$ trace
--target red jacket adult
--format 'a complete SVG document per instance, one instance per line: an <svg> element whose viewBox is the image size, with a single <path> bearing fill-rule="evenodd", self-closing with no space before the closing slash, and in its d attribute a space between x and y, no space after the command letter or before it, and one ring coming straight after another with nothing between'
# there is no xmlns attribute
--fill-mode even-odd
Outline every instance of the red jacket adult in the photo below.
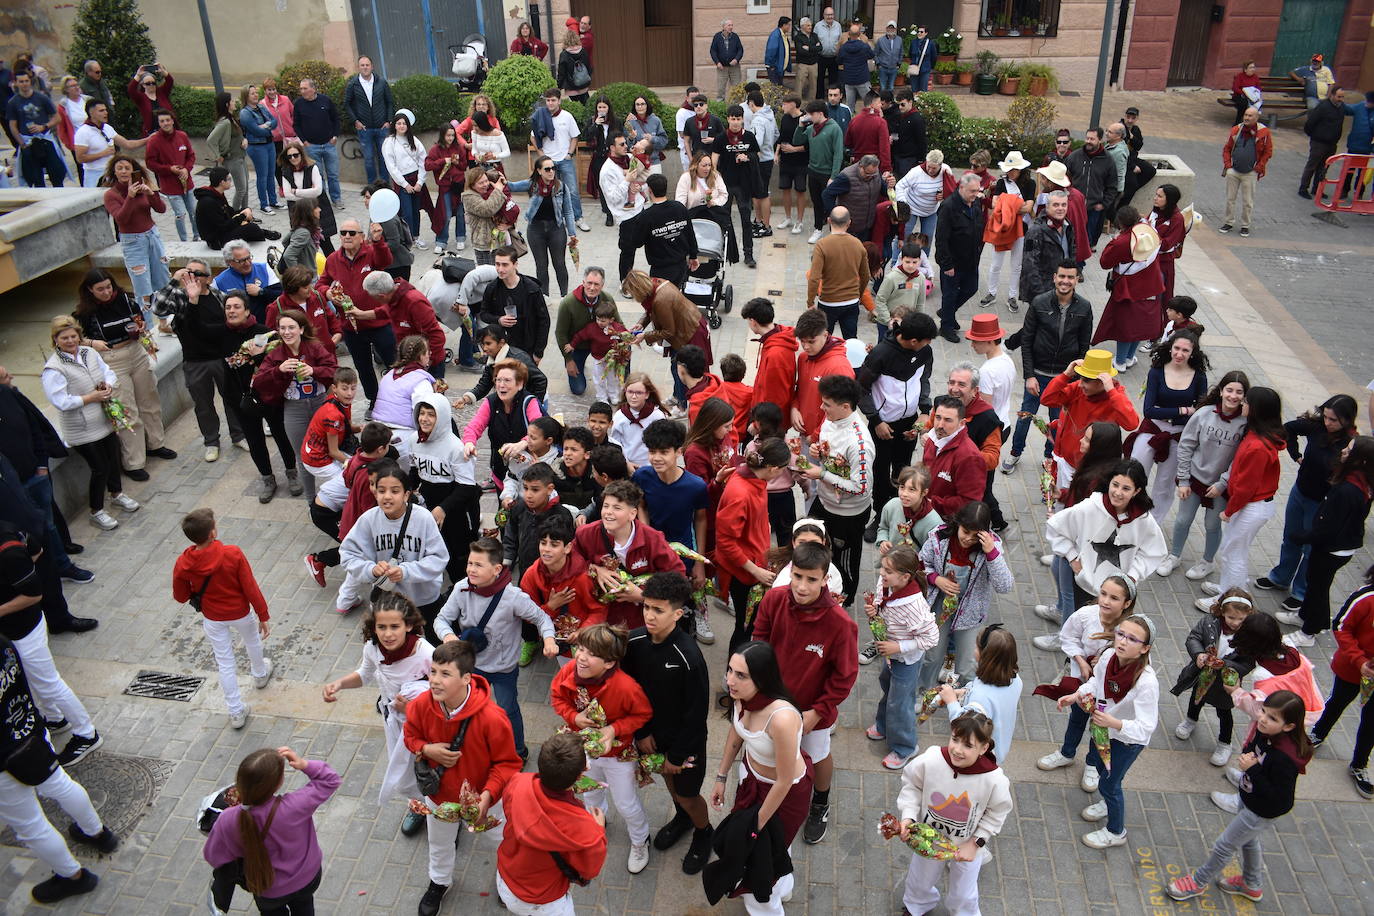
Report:
<svg viewBox="0 0 1374 916"><path fill-rule="evenodd" d="M253 376L252 386L264 403L276 405L284 402L287 386L294 378L282 372L280 368L285 359L298 358L311 367L313 380L318 384L321 394L326 393L338 369L335 346L316 340L302 340L298 356L293 356L285 344L279 343L268 351Z"/></svg>
<svg viewBox="0 0 1374 916"><path fill-rule="evenodd" d="M196 160L194 149L186 133L175 128L170 134L157 129L149 138L145 150L145 163L157 179L160 192L172 196L180 196L194 188L194 167ZM173 170L174 166L184 168L188 174L184 182Z"/></svg>
<svg viewBox="0 0 1374 916"><path fill-rule="evenodd" d="M153 115L155 107L174 113L171 97L174 80L170 74L166 74L156 90L156 107L137 84L142 75L137 75L126 85L126 93L139 111L143 127L143 136L147 136L154 132L158 126Z"/></svg>
<svg viewBox="0 0 1374 916"><path fill-rule="evenodd" d="M333 335L342 333L344 329L344 321L338 310L332 306L318 289L311 288L306 303L297 303L284 293L268 306L265 323L269 328L276 329L277 320L282 310L295 309L305 312L317 340L328 345L333 339Z"/></svg>
<svg viewBox="0 0 1374 916"><path fill-rule="evenodd" d="M798 347L793 328L783 325L775 325L773 329L765 334L761 339L756 375L754 380L752 407L764 402L773 402L781 408L784 424L789 420L792 403L792 394L796 386L797 351Z"/></svg>
<svg viewBox="0 0 1374 916"><path fill-rule="evenodd" d="M1255 172L1258 178L1262 179L1265 175L1267 164L1273 152L1272 137L1268 127L1258 123L1255 128L1255 145L1256 159ZM1223 147L1222 155L1224 169L1232 169L1232 155L1236 139L1242 130L1247 128L1245 124L1233 126Z"/></svg>
<svg viewBox="0 0 1374 916"><path fill-rule="evenodd" d="M429 690L412 699L407 707L403 736L406 749L419 755L424 745L432 743L450 745L463 721L470 721L457 763L442 773L439 790L432 798L439 802L457 801L465 780L477 794L488 790L494 803L500 800L509 781L522 770L523 762L516 751L511 724L505 713L492 699L490 685L484 677L475 673L471 675L469 696L459 711L450 718Z"/></svg>
<svg viewBox="0 0 1374 916"><path fill-rule="evenodd" d="M803 350L797 358L793 399L793 405L801 414L804 426L803 433L814 442L824 419L818 387L820 379L828 375L840 375L854 378L855 373L846 353L844 340L831 336L816 357L810 356ZM790 416L784 415L784 423L790 422Z"/></svg>
<svg viewBox="0 0 1374 916"><path fill-rule="evenodd" d="M985 491L988 467L979 448L969 436L966 427L962 426L942 448L938 449L931 435L926 438L922 460L930 472L932 481L928 496L931 506L942 518L947 519L965 504L982 499Z"/></svg>
<svg viewBox="0 0 1374 916"><path fill-rule="evenodd" d="M263 622L269 620L268 605L254 577L249 563L239 547L225 544L216 539L202 548L194 546L186 548L175 562L172 579L174 600L184 604L194 594L204 588L200 611L207 619L219 621L237 620L248 615L250 607Z"/></svg>
<svg viewBox="0 0 1374 916"><path fill-rule="evenodd" d="M747 466L740 466L726 481L715 515L716 529L715 553L712 558L721 576L722 593L728 590L732 580L753 584L757 580L745 570L747 562L766 567L766 554L771 542L767 508L767 483L753 474Z"/></svg>
<svg viewBox="0 0 1374 916"><path fill-rule="evenodd" d="M1277 442L1264 436L1247 432L1237 447L1227 477L1227 500L1223 518L1232 518L1249 504L1272 499L1278 488L1280 471L1279 452L1285 447L1282 440Z"/></svg>
<svg viewBox="0 0 1374 916"><path fill-rule="evenodd" d="M1063 408L1059 419L1054 422L1055 439L1054 452L1075 469L1081 457L1080 442L1084 431L1091 423L1101 421L1115 423L1127 432L1139 426L1140 418L1122 384L1118 383L1109 390L1090 396L1084 394L1081 382L1082 377L1077 375L1072 379L1060 372L1042 390L1041 402L1044 406Z"/></svg>
<svg viewBox="0 0 1374 916"><path fill-rule="evenodd" d="M388 326L391 322L389 307L379 303L363 290L362 284L366 274L375 269L384 269L393 263L390 249L383 243L364 242L359 248L356 256L350 259L342 246L326 258L325 269L317 281L316 288L326 296L329 288L334 282L338 282L357 308L363 310L376 310L377 316L371 319L356 319L358 329L370 329ZM352 327L345 321L345 333Z"/></svg>
<svg viewBox="0 0 1374 916"><path fill-rule="evenodd" d="M1070 185L1067 190L1069 196L1068 217L1074 234L1075 246L1075 251L1085 262L1092 247L1087 229L1088 221L1088 213L1086 197L1080 190Z"/></svg>
<svg viewBox="0 0 1374 916"><path fill-rule="evenodd" d="M469 143L459 135L455 144L447 147L436 144L428 150L425 161L425 169L433 174L441 196L456 186L457 190L461 192L467 164L470 160ZM453 156L456 160L450 165L447 160Z"/></svg>
<svg viewBox="0 0 1374 916"><path fill-rule="evenodd" d="M429 366L441 364L445 359L446 337L444 329L438 321L430 301L406 280L396 279L396 292L388 305L392 327L398 344L407 336L423 336L429 344Z"/></svg>
<svg viewBox="0 0 1374 916"><path fill-rule="evenodd" d="M1349 683L1359 684L1361 677L1361 667L1374 657L1374 586L1366 585L1351 595L1336 617L1332 627L1338 647L1332 657L1331 667L1336 676Z"/></svg>
<svg viewBox="0 0 1374 916"><path fill-rule="evenodd" d="M511 43L509 50L510 56L526 55L541 60L545 59L548 52L548 45L532 35L526 38L517 36Z"/></svg>
<svg viewBox="0 0 1374 916"><path fill-rule="evenodd" d="M720 397L721 379L708 371L697 384L687 391L689 423L694 422L702 404L711 397Z"/></svg>
<svg viewBox="0 0 1374 916"><path fill-rule="evenodd" d="M844 146L852 151L852 159L856 162L864 155L872 154L879 158L880 174L892 171L889 125L881 114L875 112L871 109L864 108L852 118L844 134Z"/></svg>
<svg viewBox="0 0 1374 916"><path fill-rule="evenodd" d="M826 589L812 605L798 605L789 587L779 587L768 590L759 605L754 625L753 639L770 643L774 648L783 679L802 712L813 711L820 717L816 728L828 728L836 722L839 705L849 696L858 675L857 625L837 603L834 596Z"/></svg>
<svg viewBox="0 0 1374 916"><path fill-rule="evenodd" d="M595 879L604 865L607 849L606 833L571 791L552 791L545 787L536 773L518 773L507 784L502 801L506 821L497 855L497 868L502 880L517 898L531 904L551 903L567 894L571 883L558 867L551 854L556 853L584 880Z"/></svg>
<svg viewBox="0 0 1374 916"><path fill-rule="evenodd" d="M681 559L670 547L661 533L645 524L636 522L631 537L631 542L626 553L623 567L632 577L657 572L676 572L685 575L685 567ZM578 528L574 542L575 552L590 566L601 564L602 557L615 557L612 541L600 520ZM607 623L632 629L643 626L642 605L627 601L619 601L607 605Z"/></svg>
<svg viewBox="0 0 1374 916"><path fill-rule="evenodd" d="M574 721L579 713L585 710L585 703L578 705L583 689L587 698L597 700L606 714L607 724L614 729L616 742L604 751L602 757L616 758L633 746L635 733L648 723L653 712L646 695L638 683L618 667L612 669L599 683L585 686L577 683L576 664L562 666L554 676L550 690L550 702L555 712L570 726L575 728Z"/></svg>

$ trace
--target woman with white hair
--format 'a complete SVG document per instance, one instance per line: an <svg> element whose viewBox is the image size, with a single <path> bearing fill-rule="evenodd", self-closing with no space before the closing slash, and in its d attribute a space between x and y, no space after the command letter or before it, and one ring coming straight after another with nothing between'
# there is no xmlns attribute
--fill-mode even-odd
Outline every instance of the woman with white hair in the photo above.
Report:
<svg viewBox="0 0 1374 916"><path fill-rule="evenodd" d="M897 199L906 203L910 209L911 217L904 231L904 237L918 231L926 235L928 240L923 249L928 255L930 251L929 243L935 236L938 209L942 201L956 190L956 182L953 172L944 161L942 150L933 149L928 152L924 163L910 171L898 181L895 191Z"/></svg>

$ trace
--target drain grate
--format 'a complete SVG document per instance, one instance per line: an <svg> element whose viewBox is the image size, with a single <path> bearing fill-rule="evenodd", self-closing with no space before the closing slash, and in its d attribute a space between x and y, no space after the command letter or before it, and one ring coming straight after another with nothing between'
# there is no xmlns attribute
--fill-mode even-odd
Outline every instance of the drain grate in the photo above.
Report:
<svg viewBox="0 0 1374 916"><path fill-rule="evenodd" d="M127 695L183 702L188 702L204 681L204 677L187 676L147 670L142 670L122 692Z"/></svg>

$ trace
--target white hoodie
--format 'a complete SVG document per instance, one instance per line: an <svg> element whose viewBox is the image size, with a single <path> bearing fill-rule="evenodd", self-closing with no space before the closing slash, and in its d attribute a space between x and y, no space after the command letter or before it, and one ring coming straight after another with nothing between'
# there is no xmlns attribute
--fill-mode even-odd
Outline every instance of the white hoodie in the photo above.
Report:
<svg viewBox="0 0 1374 916"><path fill-rule="evenodd" d="M428 406L436 412L435 428L425 440L421 441L416 418L417 429L401 430L402 451L410 455L411 465L419 475L421 492L431 510L436 500L430 498L438 494L437 501L445 510L446 515L464 508L444 503L462 494L454 488L459 484L476 485L476 456L467 457L463 441L453 432L450 402L441 394L430 392L414 398L413 411L417 414L420 406Z"/></svg>
<svg viewBox="0 0 1374 916"><path fill-rule="evenodd" d="M411 506L410 518L401 548L395 561L403 570L402 581L379 583L382 588L404 594L418 606L430 604L438 599L449 554L433 516L421 506ZM372 568L381 561L390 562L404 517L391 520L378 505L366 511L358 519L340 546L341 563L355 582L369 583L372 579Z"/></svg>
<svg viewBox="0 0 1374 916"><path fill-rule="evenodd" d="M1145 512L1132 519L1115 518L1108 509L1105 494L1095 493L1082 501L1052 516L1046 524L1046 537L1053 553L1069 561L1080 560L1083 566L1074 579L1088 594L1095 594L1104 579L1113 574L1125 574L1137 582L1154 573L1168 552L1163 532L1151 513Z"/></svg>
<svg viewBox="0 0 1374 916"><path fill-rule="evenodd" d="M1013 807L1008 778L1000 767L979 773L956 773L944 756L944 744L929 748L906 765L902 772L902 783L897 802L900 818L932 825L957 845L979 836L988 841L1000 832Z"/></svg>

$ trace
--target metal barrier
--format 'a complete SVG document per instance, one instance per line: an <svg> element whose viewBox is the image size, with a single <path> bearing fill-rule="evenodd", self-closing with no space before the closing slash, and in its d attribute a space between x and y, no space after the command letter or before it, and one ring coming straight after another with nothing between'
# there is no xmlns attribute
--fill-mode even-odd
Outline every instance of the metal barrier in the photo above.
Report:
<svg viewBox="0 0 1374 916"><path fill-rule="evenodd" d="M1329 157L1325 164L1325 176L1319 185L1313 200L1317 207L1333 213L1374 213L1374 167L1371 163L1374 158L1368 154L1343 153Z"/></svg>

